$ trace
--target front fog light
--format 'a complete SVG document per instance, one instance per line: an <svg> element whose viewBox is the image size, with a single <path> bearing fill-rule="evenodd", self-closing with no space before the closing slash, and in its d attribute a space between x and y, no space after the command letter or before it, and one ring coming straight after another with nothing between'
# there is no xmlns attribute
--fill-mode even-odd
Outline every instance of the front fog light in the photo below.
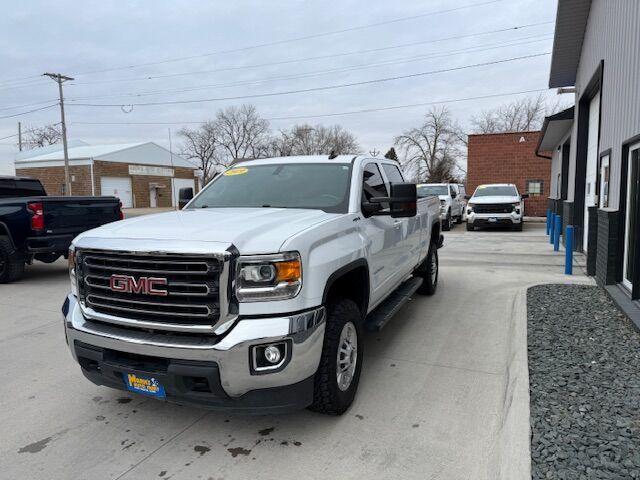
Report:
<svg viewBox="0 0 640 480"><path fill-rule="evenodd" d="M288 358L290 357L290 352L289 341L281 341L281 342L264 345L261 345L252 347L252 370L254 374L273 372L284 368Z"/></svg>
<svg viewBox="0 0 640 480"><path fill-rule="evenodd" d="M264 351L264 356L267 361L272 364L277 364L280 360L282 355L278 347L272 345L267 347L266 347Z"/></svg>

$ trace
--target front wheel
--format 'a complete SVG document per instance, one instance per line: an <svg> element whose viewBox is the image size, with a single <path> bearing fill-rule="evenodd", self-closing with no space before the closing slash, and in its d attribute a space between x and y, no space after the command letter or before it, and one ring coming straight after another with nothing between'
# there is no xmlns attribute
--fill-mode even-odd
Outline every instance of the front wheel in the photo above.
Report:
<svg viewBox="0 0 640 480"><path fill-rule="evenodd" d="M331 415L341 415L347 410L354 400L358 386L363 357L363 334L361 312L353 301L346 299L342 299L330 303L327 307L328 311L323 349L318 369L315 375L314 392L314 401L309 408L314 411Z"/></svg>
<svg viewBox="0 0 640 480"><path fill-rule="evenodd" d="M445 231L450 231L452 227L452 224L451 213L449 212L445 220L442 224L442 230Z"/></svg>
<svg viewBox="0 0 640 480"><path fill-rule="evenodd" d="M472 222L467 221L466 226L466 230L469 231L474 231L474 226Z"/></svg>

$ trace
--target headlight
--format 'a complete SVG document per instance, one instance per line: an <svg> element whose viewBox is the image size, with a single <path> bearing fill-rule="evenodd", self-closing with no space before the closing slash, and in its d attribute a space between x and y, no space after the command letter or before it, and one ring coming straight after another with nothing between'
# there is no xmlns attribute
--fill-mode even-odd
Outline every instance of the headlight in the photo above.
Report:
<svg viewBox="0 0 640 480"><path fill-rule="evenodd" d="M246 302L280 300L292 298L298 294L302 285L302 266L299 253L295 252L288 252L280 254L268 255L241 256L238 261L235 285L235 293L239 302Z"/></svg>
<svg viewBox="0 0 640 480"><path fill-rule="evenodd" d="M475 205L470 203L468 204L467 205L467 211L468 213L472 213Z"/></svg>
<svg viewBox="0 0 640 480"><path fill-rule="evenodd" d="M76 268L75 253L75 246L71 245L68 252L68 264L69 272L71 287L71 293L76 296L77 296Z"/></svg>

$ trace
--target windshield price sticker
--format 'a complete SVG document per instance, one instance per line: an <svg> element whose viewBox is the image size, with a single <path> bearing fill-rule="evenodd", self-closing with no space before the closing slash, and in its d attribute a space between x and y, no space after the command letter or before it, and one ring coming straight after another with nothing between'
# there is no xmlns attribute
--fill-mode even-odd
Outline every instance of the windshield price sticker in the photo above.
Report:
<svg viewBox="0 0 640 480"><path fill-rule="evenodd" d="M247 173L248 172L248 168L244 167L239 167L241 168L236 168L225 171L223 175L228 176L242 175Z"/></svg>

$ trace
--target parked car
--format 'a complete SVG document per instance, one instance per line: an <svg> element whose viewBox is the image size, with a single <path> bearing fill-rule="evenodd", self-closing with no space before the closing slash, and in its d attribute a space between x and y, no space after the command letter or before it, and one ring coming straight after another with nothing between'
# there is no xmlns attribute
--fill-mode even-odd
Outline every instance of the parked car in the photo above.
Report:
<svg viewBox="0 0 640 480"><path fill-rule="evenodd" d="M363 329L380 330L413 292L430 295L436 291L438 279L438 248L442 246L439 217L439 201L435 198L417 199L415 184L405 183L396 162L383 159L347 155L274 158L248 161L235 165L210 182L194 199L192 189L180 189L181 201L190 200L182 210L141 217L102 227L77 236L71 248L71 289L63 308L67 344L86 377L94 383L180 403L241 412L277 412L306 407L329 414L342 414L354 400L363 363Z"/></svg>
<svg viewBox="0 0 640 480"><path fill-rule="evenodd" d="M478 186L473 195L468 199L466 221L467 231L473 231L476 227L497 226L508 226L517 231L522 231L524 212L524 199L528 198L527 194L519 194L517 187L513 184L488 184Z"/></svg>
<svg viewBox="0 0 640 480"><path fill-rule="evenodd" d="M434 183L432 184L419 184L417 188L419 198L431 196L437 196L440 201L442 228L444 231L448 231L452 228L453 222L457 223L461 223L464 215L464 198L458 194L459 184L442 183L438 184Z"/></svg>
<svg viewBox="0 0 640 480"><path fill-rule="evenodd" d="M0 283L7 283L18 279L23 275L25 264L30 264L34 259L50 264L62 256L67 256L69 247L73 238L82 232L123 218L119 200L114 197L48 197L39 180L25 177L0 177Z"/></svg>

